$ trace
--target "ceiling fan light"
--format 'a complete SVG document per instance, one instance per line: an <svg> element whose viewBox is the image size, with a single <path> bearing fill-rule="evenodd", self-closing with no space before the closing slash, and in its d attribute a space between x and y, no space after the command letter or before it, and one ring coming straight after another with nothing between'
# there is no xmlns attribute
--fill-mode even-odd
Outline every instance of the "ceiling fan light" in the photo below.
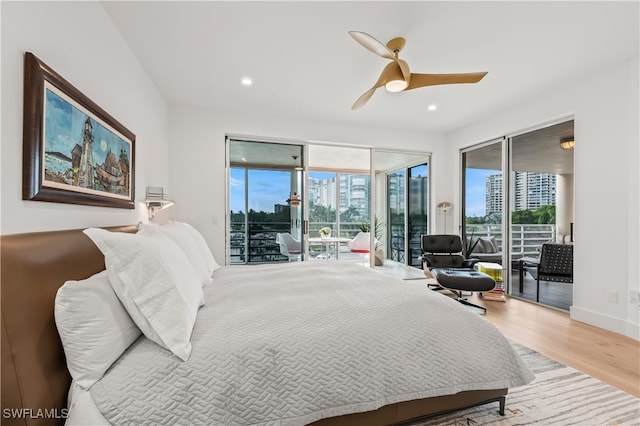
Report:
<svg viewBox="0 0 640 426"><path fill-rule="evenodd" d="M565 150L571 150L575 148L575 141L573 137L569 137L571 138L565 138L561 139L560 144L561 148Z"/></svg>
<svg viewBox="0 0 640 426"><path fill-rule="evenodd" d="M394 80L387 82L385 85L386 90L390 92L399 92L405 89L408 85L408 83L404 80Z"/></svg>

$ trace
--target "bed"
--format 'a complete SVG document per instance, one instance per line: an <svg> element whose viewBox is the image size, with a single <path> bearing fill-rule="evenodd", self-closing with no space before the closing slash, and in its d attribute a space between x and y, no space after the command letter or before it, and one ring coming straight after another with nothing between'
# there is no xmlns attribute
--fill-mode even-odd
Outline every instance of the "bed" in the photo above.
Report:
<svg viewBox="0 0 640 426"><path fill-rule="evenodd" d="M523 385L534 378L503 337L483 318L466 311L462 306L410 281L393 280L358 265L312 265L312 263L221 268L213 273L213 282L203 289L205 303L193 328L191 357L185 362L141 335L89 391L104 417L115 424L138 423L136 417L168 421L170 424L312 424L316 426L397 424L436 414L496 401L502 413L508 387ZM67 280L83 280L105 269L105 256L81 229L1 236L1 282L2 282L2 424L63 424L68 414L67 399L72 380L54 318L54 302L58 290ZM369 309L367 303L403 306L408 299L424 298L423 308L402 308L405 327L380 338L364 335L364 326L391 322L377 314L360 321L361 314L341 317L340 310ZM424 361L423 346L449 346L435 341L435 335L445 333L445 342L462 340L479 346L455 351L437 369L439 383L436 388L414 388L423 373L413 369L417 364L436 364L437 358ZM180 384L183 379L165 374L153 375L144 359L149 350L158 364L170 368L172 372L186 369L185 378L200 372L203 364L214 364L201 384ZM130 384L139 395L152 391L149 401L140 404L146 412L129 412L118 406L118 387ZM239 394L247 376L229 379L228 371L240 369L280 395L257 394L255 389ZM153 401L168 395L188 394L197 386L209 390L201 393L196 404L191 399L177 408L170 401L151 408ZM239 347L243 355L215 371L219 357L229 357L230 347ZM233 399L210 389L220 388L217 381L231 381ZM279 334L299 346L287 351L273 343ZM377 376L371 373L382 366L395 364L396 374ZM471 317L471 330L467 324L455 325L444 315ZM497 346L500 353L483 356L479 366L473 355ZM112 232L136 234L136 226L108 228ZM346 373L360 375L333 383L326 378ZM322 353L320 360L296 359L297 354ZM439 317L426 322L419 310L439 312ZM274 376L276 382L265 385L257 371ZM261 368L255 359L260 353L271 363ZM379 355L385 346L397 351L395 356ZM286 331L278 331L277 324L296 324ZM213 334L214 343L202 344L205 335ZM342 307L336 310L325 308L337 300ZM154 378L148 381L127 380L127 377ZM392 381L404 391L389 391ZM378 288L363 292L366 284ZM335 400L329 407L322 398ZM400 345L411 338L413 346ZM294 374L290 383L281 379ZM221 405L224 413L211 410ZM312 383L311 390L299 383ZM273 308L274 306L289 306L291 309ZM356 394L356 400L344 399Z"/></svg>

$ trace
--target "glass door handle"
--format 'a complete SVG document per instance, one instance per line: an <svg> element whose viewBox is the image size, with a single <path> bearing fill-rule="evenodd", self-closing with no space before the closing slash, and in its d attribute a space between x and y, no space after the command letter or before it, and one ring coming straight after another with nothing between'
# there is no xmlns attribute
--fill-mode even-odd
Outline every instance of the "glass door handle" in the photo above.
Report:
<svg viewBox="0 0 640 426"><path fill-rule="evenodd" d="M305 220L303 222L303 227L302 231L304 235L308 234L308 222L309 221Z"/></svg>

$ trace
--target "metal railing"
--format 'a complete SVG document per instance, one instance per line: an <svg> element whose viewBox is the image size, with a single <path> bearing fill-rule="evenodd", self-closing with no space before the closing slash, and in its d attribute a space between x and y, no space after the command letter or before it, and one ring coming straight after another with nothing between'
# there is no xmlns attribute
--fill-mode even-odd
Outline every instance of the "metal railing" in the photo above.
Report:
<svg viewBox="0 0 640 426"><path fill-rule="evenodd" d="M290 222L248 222L248 233L245 229L245 222L231 222L230 247L230 262L234 264L276 262L285 262L289 260L287 256L283 256L280 252L279 244L276 241L276 234L281 233L290 232Z"/></svg>
<svg viewBox="0 0 640 426"><path fill-rule="evenodd" d="M287 262L288 258L280 254L279 245L275 242L277 233L291 232L291 224L287 222L248 222L249 231L247 236L244 222L231 222L231 228L230 255L232 263L246 263ZM512 240L511 245L513 257L536 257L543 243L554 240L556 227L552 224L513 224L511 230ZM309 227L309 233L311 237L319 236L319 230L324 227L331 227L333 237L354 238L360 230L361 223L347 222L341 222L339 232L336 229L335 222L310 222ZM500 252L503 246L502 225L498 224L468 224L466 228L466 235L475 237L494 237ZM391 251L388 257L398 256L396 260L404 262L404 239L392 232ZM413 266L420 266L417 257L420 253L419 233L415 233L409 244Z"/></svg>
<svg viewBox="0 0 640 426"><path fill-rule="evenodd" d="M543 243L555 240L556 226L553 224L513 224L511 227L511 252L513 257L537 257L540 249ZM466 233L467 237L473 236L474 238L481 237L494 237L498 246L498 250L502 250L503 245L502 224L466 224Z"/></svg>
<svg viewBox="0 0 640 426"><path fill-rule="evenodd" d="M276 241L276 234L291 232L291 222L248 222L249 233L245 232L245 222L231 222L230 243L230 262L234 264L257 263L288 262L288 257L281 254L279 245ZM309 236L313 237L320 236L319 230L324 227L332 228L332 237L354 238L360 230L361 223L341 222L339 232L335 228L335 222L309 222Z"/></svg>

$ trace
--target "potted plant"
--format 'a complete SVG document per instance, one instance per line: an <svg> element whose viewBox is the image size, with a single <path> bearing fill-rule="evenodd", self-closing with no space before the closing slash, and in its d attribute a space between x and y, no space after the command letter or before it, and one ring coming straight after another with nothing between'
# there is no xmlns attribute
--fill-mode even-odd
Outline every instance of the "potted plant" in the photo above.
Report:
<svg viewBox="0 0 640 426"><path fill-rule="evenodd" d="M467 235L465 239L465 247L464 245L465 250L464 254L466 258L470 258L471 254L479 242L479 238L474 238L474 230L472 230L470 235Z"/></svg>
<svg viewBox="0 0 640 426"><path fill-rule="evenodd" d="M319 230L320 237L324 239L329 238L332 232L332 229L329 227L324 227Z"/></svg>

